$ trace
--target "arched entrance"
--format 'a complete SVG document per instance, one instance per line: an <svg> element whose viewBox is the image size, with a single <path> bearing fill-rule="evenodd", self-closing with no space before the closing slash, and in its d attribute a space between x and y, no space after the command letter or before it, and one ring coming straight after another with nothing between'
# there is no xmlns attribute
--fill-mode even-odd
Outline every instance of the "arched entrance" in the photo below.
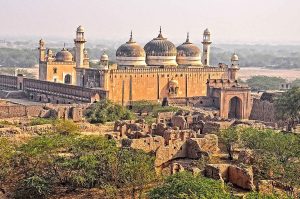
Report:
<svg viewBox="0 0 300 199"><path fill-rule="evenodd" d="M241 119L242 117L242 103L241 99L237 97L233 97L233 99L232 97L229 103L229 107L228 118L232 118Z"/></svg>
<svg viewBox="0 0 300 199"><path fill-rule="evenodd" d="M65 74L64 83L67 84L71 84L71 79L72 79L71 75L67 74L66 76Z"/></svg>

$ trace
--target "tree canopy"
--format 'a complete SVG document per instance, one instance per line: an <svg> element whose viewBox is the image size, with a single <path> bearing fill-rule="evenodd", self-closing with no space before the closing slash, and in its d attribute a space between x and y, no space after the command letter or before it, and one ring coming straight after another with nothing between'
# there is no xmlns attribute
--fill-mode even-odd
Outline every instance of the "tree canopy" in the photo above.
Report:
<svg viewBox="0 0 300 199"><path fill-rule="evenodd" d="M246 83L254 90L277 90L280 88L280 84L285 83L286 83L286 80L280 77L276 77L260 76L254 76L247 80L246 79Z"/></svg>
<svg viewBox="0 0 300 199"><path fill-rule="evenodd" d="M289 131L293 128L296 123L300 121L300 87L294 87L283 94L275 100L275 104L276 114L277 118L286 122L288 126L287 130Z"/></svg>
<svg viewBox="0 0 300 199"><path fill-rule="evenodd" d="M88 121L92 123L101 123L110 122L118 120L127 120L134 119L135 115L129 110L125 107L122 106L118 104L116 104L108 100L102 100L99 102L97 102L93 104L86 110L85 115Z"/></svg>

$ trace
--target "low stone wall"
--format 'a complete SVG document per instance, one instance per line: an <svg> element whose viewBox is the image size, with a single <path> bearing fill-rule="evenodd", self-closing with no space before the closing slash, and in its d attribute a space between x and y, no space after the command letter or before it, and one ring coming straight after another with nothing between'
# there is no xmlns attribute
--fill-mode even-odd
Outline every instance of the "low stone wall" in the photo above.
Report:
<svg viewBox="0 0 300 199"><path fill-rule="evenodd" d="M0 105L0 119L10 118L15 117L24 117L28 116L33 117L38 117L40 113L43 108L42 106L33 106L15 105Z"/></svg>
<svg viewBox="0 0 300 199"><path fill-rule="evenodd" d="M156 157L155 162L156 167L162 166L163 164L175 159L180 158L185 158L198 159L204 155L208 155L216 153L219 151L218 144L218 139L216 135L206 135L201 138L186 138L182 139L179 135L177 138L171 139L166 142L165 138L159 136L142 138L138 139L126 139L126 143L130 147L134 149L138 149L142 150L146 152L155 152Z"/></svg>
<svg viewBox="0 0 300 199"><path fill-rule="evenodd" d="M274 193L280 196L284 196L286 195L291 196L294 198L299 198L300 196L300 189L298 189L294 187L283 184L283 183L272 180L260 180L258 183L257 188L259 193L266 193L264 194Z"/></svg>
<svg viewBox="0 0 300 199"><path fill-rule="evenodd" d="M207 164L205 168L205 176L211 178L225 182L229 182L241 188L248 190L254 190L255 188L253 180L253 172L251 167L247 168L242 168L235 165L225 164Z"/></svg>
<svg viewBox="0 0 300 199"><path fill-rule="evenodd" d="M47 106L43 105L31 105L9 104L4 104L0 105L0 119L19 117L39 117L44 118L55 117L61 119L71 119L76 122L82 120L83 116L83 111L85 107L69 105L61 106L63 105L56 105L58 106L51 105Z"/></svg>

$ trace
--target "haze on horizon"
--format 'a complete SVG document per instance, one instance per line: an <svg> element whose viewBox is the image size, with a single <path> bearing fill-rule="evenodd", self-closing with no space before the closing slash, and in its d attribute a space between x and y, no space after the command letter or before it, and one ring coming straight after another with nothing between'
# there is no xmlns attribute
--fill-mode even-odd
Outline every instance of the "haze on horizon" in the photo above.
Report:
<svg viewBox="0 0 300 199"><path fill-rule="evenodd" d="M133 30L135 40L140 42L149 41L158 34L159 26L162 26L164 36L175 42L183 42L186 36L186 32L190 32L191 41L201 41L203 30L207 28L211 29L213 41L221 43L252 43L275 44L291 44L296 43L300 44L300 24L298 21L300 17L300 0L294 0L198 0L95 0L0 0L1 4L0 10L1 24L0 39L28 37L31 38L66 38L71 41L74 37L75 32L77 25L84 25L86 32L86 36L88 40L98 40L102 39L109 40L128 40L130 31Z"/></svg>

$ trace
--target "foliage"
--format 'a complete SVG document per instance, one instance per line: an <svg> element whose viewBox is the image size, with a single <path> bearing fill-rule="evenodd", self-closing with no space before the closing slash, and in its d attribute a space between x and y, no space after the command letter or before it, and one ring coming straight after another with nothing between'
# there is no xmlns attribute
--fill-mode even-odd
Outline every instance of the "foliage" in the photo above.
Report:
<svg viewBox="0 0 300 199"><path fill-rule="evenodd" d="M279 132L272 130L260 130L252 128L237 128L225 131L229 135L233 135L234 140L229 136L228 137L230 138L228 143L232 144L239 144L243 147L253 150L253 164L255 171L255 178L260 179L272 179L281 181L289 184L294 185L300 184L300 172L296 172L300 170L300 162L298 161L300 157L300 136L295 134L285 133ZM224 141L224 138L221 140Z"/></svg>
<svg viewBox="0 0 300 199"><path fill-rule="evenodd" d="M206 199L228 199L232 198L228 192L224 188L224 186L221 181L206 178L199 176L194 176L188 172L182 172L175 174L166 178L162 185L151 190L148 195L150 199L166 199L171 198L194 199L201 198Z"/></svg>
<svg viewBox="0 0 300 199"><path fill-rule="evenodd" d="M250 192L252 193L247 194L245 198L246 199L292 199L292 198L285 196L279 195L281 196L279 196L275 194L269 193L271 194L265 194L254 192Z"/></svg>
<svg viewBox="0 0 300 199"><path fill-rule="evenodd" d="M292 128L296 125L296 122L300 122L300 87L294 87L283 94L275 100L275 106L277 119L284 120L287 124L287 130L291 132Z"/></svg>
<svg viewBox="0 0 300 199"><path fill-rule="evenodd" d="M38 64L38 54L37 50L28 49L24 49L6 48L0 48L0 65L4 66L8 66L29 67L33 66L36 64Z"/></svg>
<svg viewBox="0 0 300 199"><path fill-rule="evenodd" d="M27 199L46 198L51 193L51 189L49 185L49 182L43 178L35 175L24 179L20 182L18 184L17 189L15 192L14 198L19 199Z"/></svg>
<svg viewBox="0 0 300 199"><path fill-rule="evenodd" d="M278 90L280 86L280 84L285 83L286 83L286 80L282 78L278 77L260 76L254 76L247 80L246 83L254 90Z"/></svg>
<svg viewBox="0 0 300 199"><path fill-rule="evenodd" d="M120 105L114 103L108 100L102 100L99 102L97 102L91 105L87 110L85 114L88 121L92 123L101 123L110 122L118 120L126 120L133 119L134 115L131 111L124 107Z"/></svg>
<svg viewBox="0 0 300 199"><path fill-rule="evenodd" d="M55 120L53 124L54 126L55 132L61 134L66 134L64 135L70 134L74 134L78 132L79 130L79 128L73 121L69 120L65 120L57 119L59 120Z"/></svg>
<svg viewBox="0 0 300 199"><path fill-rule="evenodd" d="M156 176L155 177L155 172L151 172L149 171L154 171L154 157L152 157L148 155L144 152L140 150L133 150L127 149L123 148L125 149L119 151L117 155L118 159L117 169L117 173L119 173L117 180L117 186L119 187L126 186L133 187L142 186L154 180Z"/></svg>
<svg viewBox="0 0 300 199"><path fill-rule="evenodd" d="M21 182L16 191L17 194L22 192L25 198L27 193L25 190L33 189L34 194L37 190L45 188L45 193L51 192L56 186L65 186L72 189L81 188L85 188L102 187L111 194L115 191L111 188L129 187L133 189L137 186L149 183L155 179L156 175L154 169L154 158L144 152L131 149L126 149L118 148L113 140L109 140L100 136L82 136L78 134L71 134L67 135L58 133L56 134L50 134L31 138L29 141L17 148L18 152L11 158L14 164L10 165L14 171L9 174L15 176L17 182ZM13 173L18 173L17 177Z"/></svg>
<svg viewBox="0 0 300 199"><path fill-rule="evenodd" d="M300 78L298 78L292 82L292 87L300 87Z"/></svg>
<svg viewBox="0 0 300 199"><path fill-rule="evenodd" d="M234 145L238 143L239 137L239 136L238 132L236 128L230 128L223 130L220 134L220 140L225 144L227 152L228 152L229 158L231 161L233 158L233 149Z"/></svg>
<svg viewBox="0 0 300 199"><path fill-rule="evenodd" d="M47 124L51 124L55 121L53 119L41 118L38 117L36 118L31 119L29 125L31 126L40 125Z"/></svg>
<svg viewBox="0 0 300 199"><path fill-rule="evenodd" d="M15 152L15 147L13 143L6 138L1 138L0 136L0 185L2 180L5 180L5 178L7 174L11 168L10 165L10 161L13 156L14 155L16 151Z"/></svg>

